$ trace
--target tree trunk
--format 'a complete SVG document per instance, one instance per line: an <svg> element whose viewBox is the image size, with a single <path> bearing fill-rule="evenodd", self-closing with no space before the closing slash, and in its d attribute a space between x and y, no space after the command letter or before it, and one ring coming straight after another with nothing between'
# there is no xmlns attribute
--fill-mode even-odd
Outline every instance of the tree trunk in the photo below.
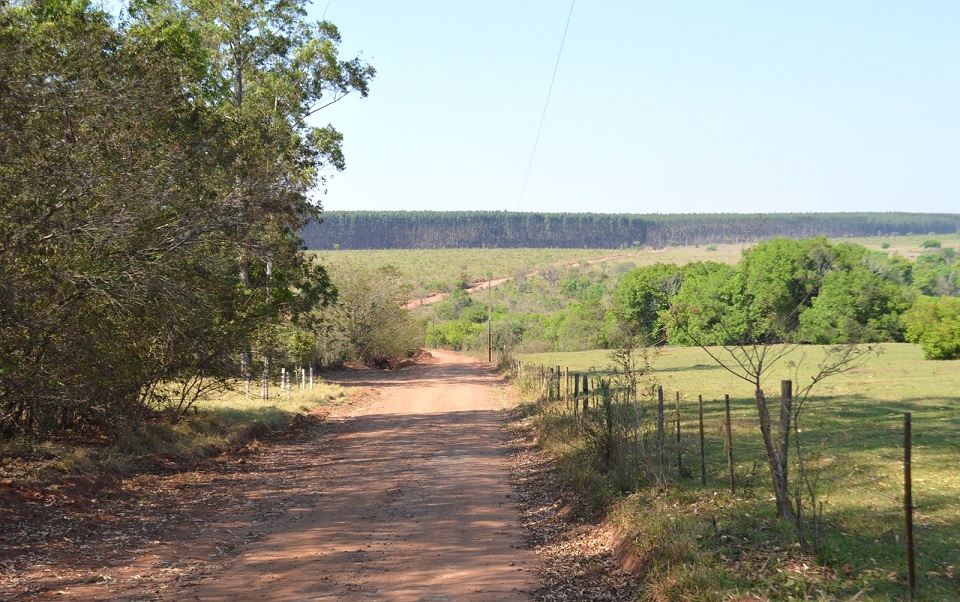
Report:
<svg viewBox="0 0 960 602"><path fill-rule="evenodd" d="M241 376L245 383L246 394L248 397L250 393L252 357L252 351L249 343L245 343L241 352ZM249 259L243 252L239 258L239 274L242 286L246 289L250 288L249 265Z"/></svg>
<svg viewBox="0 0 960 602"><path fill-rule="evenodd" d="M772 433L769 409L763 391L757 387L756 392L756 399L760 422L760 426L770 467L776 501L778 517L789 520L791 524L795 522L795 513L790 499L787 478L787 455L788 449L784 446L781 450L775 441Z"/></svg>

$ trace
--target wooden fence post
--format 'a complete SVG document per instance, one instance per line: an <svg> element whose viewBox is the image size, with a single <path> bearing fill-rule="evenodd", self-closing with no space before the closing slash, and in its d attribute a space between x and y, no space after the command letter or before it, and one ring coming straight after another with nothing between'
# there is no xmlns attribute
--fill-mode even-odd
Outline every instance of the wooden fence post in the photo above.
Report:
<svg viewBox="0 0 960 602"><path fill-rule="evenodd" d="M657 393L658 400L657 409L657 432L658 462L658 470L661 477L663 476L665 461L665 438L664 415L664 398L662 386L658 386Z"/></svg>
<svg viewBox="0 0 960 602"><path fill-rule="evenodd" d="M912 438L911 413L907 412L904 416L904 502L907 557L908 588L910 600L915 599L916 591L915 558L913 523L912 485L911 466Z"/></svg>
<svg viewBox="0 0 960 602"><path fill-rule="evenodd" d="M579 423L579 397L580 379L580 375L575 373L574 376L573 401L573 406L574 416L575 422Z"/></svg>
<svg viewBox="0 0 960 602"><path fill-rule="evenodd" d="M702 395L698 395L699 417L700 454L701 466L701 481L704 486L707 484L707 476L705 460L705 445L704 430L703 407L703 402Z"/></svg>
<svg viewBox="0 0 960 602"><path fill-rule="evenodd" d="M681 430L681 414L680 410L681 396L680 391L676 391L676 398L675 412L676 430L677 454L677 462L678 474L682 474L682 453Z"/></svg>
<svg viewBox="0 0 960 602"><path fill-rule="evenodd" d="M734 464L732 444L732 426L730 406L730 398L728 393L725 397L727 447L728 465L730 484L731 495L735 495L735 481Z"/></svg>

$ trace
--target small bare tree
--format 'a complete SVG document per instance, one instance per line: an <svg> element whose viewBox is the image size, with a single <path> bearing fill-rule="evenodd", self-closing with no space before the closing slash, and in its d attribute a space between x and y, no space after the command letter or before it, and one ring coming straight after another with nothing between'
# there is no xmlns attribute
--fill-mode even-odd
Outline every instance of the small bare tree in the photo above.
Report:
<svg viewBox="0 0 960 602"><path fill-rule="evenodd" d="M769 328L760 334L748 329L734 335L720 316L715 324L733 343L710 346L706 343L684 318L685 308L676 305L671 308L671 315L676 325L720 366L731 374L751 385L754 391L763 443L772 478L778 517L787 520L796 526L802 545L807 546L802 519L804 503L802 496L791 497L789 475L789 435L793 429L800 477L807 490L807 502L815 504L816 498L807 469L804 464L800 442L799 416L814 387L825 379L859 367L875 353L875 346L852 343L825 348L825 354L808 382L799 389L795 407L791 395L781 395L775 431L770 404L762 388L762 384L773 368L800 348L800 344L776 342ZM803 358L793 364L797 375Z"/></svg>

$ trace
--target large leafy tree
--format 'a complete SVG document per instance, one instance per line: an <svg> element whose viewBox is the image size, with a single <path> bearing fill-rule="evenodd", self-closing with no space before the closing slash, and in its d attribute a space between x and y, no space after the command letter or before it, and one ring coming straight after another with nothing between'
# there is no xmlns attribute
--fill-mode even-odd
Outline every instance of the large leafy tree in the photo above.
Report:
<svg viewBox="0 0 960 602"><path fill-rule="evenodd" d="M812 306L801 313L799 335L802 341L819 344L837 344L853 342L864 342L894 341L901 338L899 315L909 307L908 291L898 282L885 278L866 267L858 266L849 269L832 271L825 275L819 295L813 301Z"/></svg>
<svg viewBox="0 0 960 602"><path fill-rule="evenodd" d="M297 252L300 228L319 216L319 205L309 202L310 189L323 185L325 168L343 170L342 137L332 126L317 127L309 121L312 115L352 93L366 97L374 69L358 58L343 61L339 56L340 31L330 22L311 23L306 20L306 3L301 0L136 0L131 6L131 31L138 36L173 45L198 78L191 85L203 102L238 125L239 132L234 143L237 165L230 187L222 192L223 197L235 199L239 221L234 235L241 284L251 288L251 271L270 263L274 274L310 271L309 278L299 278L301 291L316 282L326 283L321 267L305 263ZM242 353L245 366L252 362L249 343Z"/></svg>
<svg viewBox="0 0 960 602"><path fill-rule="evenodd" d="M88 427L107 434L152 410L170 383L200 375L221 378L233 372L233 359L257 331L300 317L328 298L331 288L324 272L301 258L297 231L318 209L307 198L325 164L342 167L338 134L307 125L308 109L289 110L300 91L269 104L249 102L240 111L223 94L216 53L194 13L181 6L153 4L134 7L135 18L121 28L84 0L48 0L0 5L0 299L0 430L4 434ZM262 71L249 77L252 98L262 97L268 79L277 90L284 73L293 91L296 72L276 45L257 55ZM315 77L333 79L333 89L346 90L342 75L334 61L321 70L313 60ZM323 45L303 37L298 47ZM314 80L312 99L323 86Z"/></svg>
<svg viewBox="0 0 960 602"><path fill-rule="evenodd" d="M658 345L666 343L666 324L663 318L664 312L669 308L670 300L680 288L683 276L681 268L675 264L665 263L657 263L652 265L635 269L624 276L613 296L613 313L625 331L651 345Z"/></svg>

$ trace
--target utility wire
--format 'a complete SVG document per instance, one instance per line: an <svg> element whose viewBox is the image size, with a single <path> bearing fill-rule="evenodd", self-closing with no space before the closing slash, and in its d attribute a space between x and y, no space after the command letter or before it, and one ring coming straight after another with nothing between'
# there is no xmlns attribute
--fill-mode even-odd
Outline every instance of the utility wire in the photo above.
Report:
<svg viewBox="0 0 960 602"><path fill-rule="evenodd" d="M575 3L575 0L571 0L571 3L554 69L543 110L535 141L524 179L517 205L517 210L519 210L532 166L542 129L553 88L570 22Z"/></svg>

